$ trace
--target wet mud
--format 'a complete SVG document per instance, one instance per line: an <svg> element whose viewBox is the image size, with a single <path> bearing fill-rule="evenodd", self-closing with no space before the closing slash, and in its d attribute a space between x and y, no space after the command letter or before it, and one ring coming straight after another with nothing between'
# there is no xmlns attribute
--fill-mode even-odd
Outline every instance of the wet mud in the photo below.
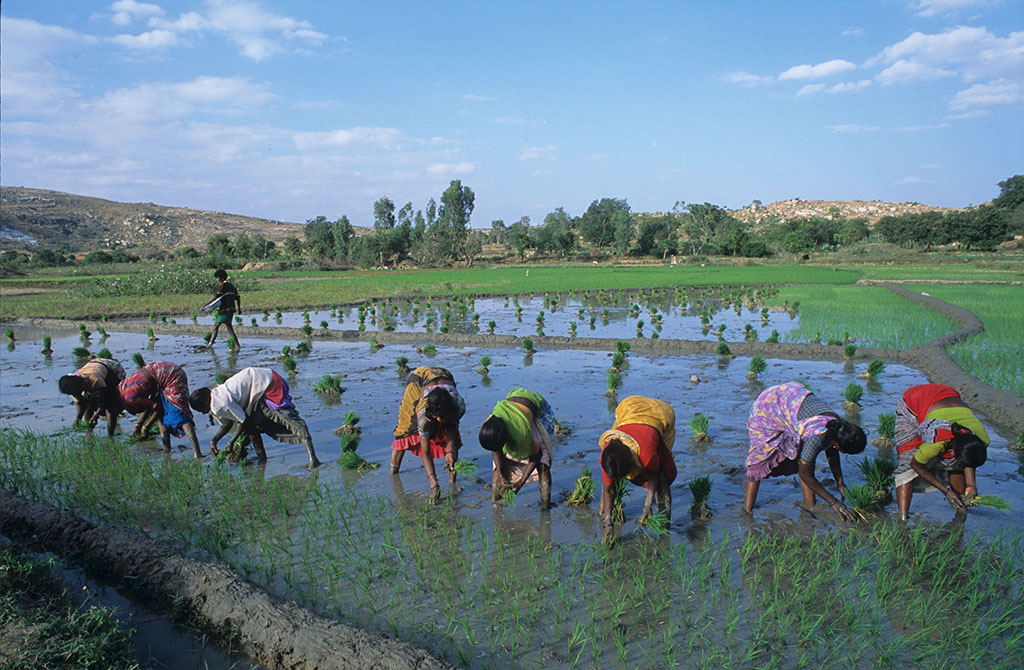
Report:
<svg viewBox="0 0 1024 670"><path fill-rule="evenodd" d="M371 633L320 617L294 603L277 600L226 567L200 562L174 553L167 545L137 532L113 525L95 526L67 512L22 498L11 491L0 489L0 532L7 536L29 539L56 553L79 556L103 565L121 579L133 583L137 591L173 599L214 626L228 626L242 635L247 653L269 667L286 669L341 668L402 668L425 669L451 667L421 649L378 633Z"/></svg>

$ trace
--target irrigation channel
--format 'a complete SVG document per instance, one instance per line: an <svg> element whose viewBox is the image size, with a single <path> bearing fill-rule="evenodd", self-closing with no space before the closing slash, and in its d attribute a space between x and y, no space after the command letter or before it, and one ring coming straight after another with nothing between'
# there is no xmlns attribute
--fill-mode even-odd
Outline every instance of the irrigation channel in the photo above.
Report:
<svg viewBox="0 0 1024 670"><path fill-rule="evenodd" d="M929 378L893 351L877 381L860 380L869 358L842 361L839 347L824 347L813 361L796 345L776 344L758 381L746 378L752 347L730 340L736 358L716 356L714 331L703 333L700 314L660 307L662 336L654 341L648 306L644 340L634 340L617 398L640 393L668 400L676 409L678 478L673 488L673 520L664 536L636 526L644 495L636 488L627 499L620 543L602 546L595 502L582 508L563 502L585 465L599 474L597 438L612 423L615 401L604 394L615 339L637 335L632 305L619 305L599 339L587 339L589 306L568 300L548 310L543 329L554 334L552 312L577 323L578 338L538 337L537 353L524 353L514 303L493 297L493 316L478 299L457 322L483 333L494 319L496 335L458 333L450 317L449 333L426 332L423 314L393 319L394 332L375 324L383 348L369 345L366 332L315 333L290 382L295 401L313 434L323 467L308 474L303 448L269 442L266 466L196 462L182 446L165 456L155 442L94 439L70 430L74 411L56 389L56 379L76 366L72 349L83 344L76 331L16 324L17 343L0 354L0 407L7 430L0 432L0 486L67 510L92 523L119 524L159 539L169 552L230 567L269 593L336 620L412 642L455 665L475 667L819 667L823 665L1017 668L1024 665L1023 461L1007 447L1014 425L981 412L992 439L988 462L977 472L980 490L1009 500L1011 513L977 507L958 520L940 494L915 495L910 524L897 522L893 503L861 523L843 523L826 507L803 509L795 476L763 484L753 518L741 511L747 412L760 390L772 384L799 379L840 412L845 387L856 380L865 390L856 419L874 438L879 414L892 411L902 391ZM401 475L391 476L386 466L404 380L394 361L450 368L467 403L461 457L480 466L477 477L464 477L435 505L427 504L427 480L417 459L406 459ZM511 504L490 502L490 456L477 445L476 432L496 401L518 385L543 392L570 434L554 444L553 510L541 512L537 487L526 486ZM94 333L88 346L94 352L104 345L129 368L132 353L182 364L192 387L214 384L215 375L253 365L280 368L281 348L304 340L301 321L241 328L242 352L198 351L209 317L155 325L158 341L143 335L147 323L103 324L110 335L101 345ZM360 455L382 468L362 471L341 470L336 429L350 410L361 417ZM743 324L752 323L760 338L795 327L800 317L744 308L725 332L740 340ZM712 519L690 519L688 479L710 475ZM692 442L685 427L696 411L709 415L711 443ZM861 481L857 461L892 453L870 445L864 454L842 459L847 484ZM311 389L323 374L342 374L341 396L320 396ZM356 329L359 307L347 307L341 321ZM51 357L39 354L44 329L53 336ZM213 429L198 415L203 450ZM822 458L818 477L835 489ZM704 342L673 343L695 331ZM736 310L721 307L715 326ZM426 342L436 342L436 354L419 351ZM487 373L478 371L483 356L491 358Z"/></svg>

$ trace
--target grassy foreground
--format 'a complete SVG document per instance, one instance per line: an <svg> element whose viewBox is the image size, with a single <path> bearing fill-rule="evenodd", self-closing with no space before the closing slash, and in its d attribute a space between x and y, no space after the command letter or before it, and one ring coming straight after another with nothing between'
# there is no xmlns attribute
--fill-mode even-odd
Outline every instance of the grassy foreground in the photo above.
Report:
<svg viewBox="0 0 1024 670"><path fill-rule="evenodd" d="M880 520L827 533L750 531L740 536L699 533L694 541L639 535L615 546L556 544L534 534L512 535L498 524L493 534L460 512L455 500L432 506L396 490L394 498L366 496L347 486L331 488L311 478L276 477L267 481L250 470L184 461L151 460L125 445L78 435L53 438L4 429L0 433L0 484L28 497L66 507L87 519L130 525L230 565L271 592L300 601L325 614L412 640L462 665L477 667L533 666L652 667L698 666L712 668L830 666L1017 668L1024 664L1024 554L1020 537L967 535L961 526L899 525Z"/></svg>

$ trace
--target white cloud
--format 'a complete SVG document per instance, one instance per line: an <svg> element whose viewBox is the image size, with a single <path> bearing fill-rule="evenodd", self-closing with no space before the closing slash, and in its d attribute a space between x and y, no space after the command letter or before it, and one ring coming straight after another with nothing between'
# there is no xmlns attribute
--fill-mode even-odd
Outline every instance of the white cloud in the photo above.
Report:
<svg viewBox="0 0 1024 670"><path fill-rule="evenodd" d="M2 85L3 120L5 131L9 126L9 121L22 115L51 117L62 107L77 99L77 82L65 71L53 64L61 53L71 49L98 44L99 40L93 36L85 35L63 27L0 15L0 81Z"/></svg>
<svg viewBox="0 0 1024 670"><path fill-rule="evenodd" d="M801 97L811 95L820 92L826 88L826 84L820 83L816 84L809 84L804 86L797 92L796 96Z"/></svg>
<svg viewBox="0 0 1024 670"><path fill-rule="evenodd" d="M835 59L815 65L799 65L791 67L778 76L778 80L803 79L818 79L849 71L856 68L856 65L852 62L840 59Z"/></svg>
<svg viewBox="0 0 1024 670"><path fill-rule="evenodd" d="M845 37L863 37L866 31L862 28L851 28L842 31L841 35Z"/></svg>
<svg viewBox="0 0 1024 670"><path fill-rule="evenodd" d="M872 80L866 79L854 82L847 82L834 85L828 89L828 93L835 93L856 92L864 89L868 87L872 84Z"/></svg>
<svg viewBox="0 0 1024 670"><path fill-rule="evenodd" d="M320 132L299 132L294 134L292 138L296 147L301 150L307 150L321 148L335 148L360 146L381 149L394 149L402 144L404 136L402 132L394 128L378 127L352 127L354 128Z"/></svg>
<svg viewBox="0 0 1024 670"><path fill-rule="evenodd" d="M529 147L521 151L518 156L518 160L529 160L541 158L551 158L553 153L556 149L556 145L545 145L547 146Z"/></svg>
<svg viewBox="0 0 1024 670"><path fill-rule="evenodd" d="M498 98L472 93L463 95L463 99L470 101L477 102L495 102Z"/></svg>
<svg viewBox="0 0 1024 670"><path fill-rule="evenodd" d="M910 5L915 9L918 16L927 17L950 13L961 9L985 6L990 0L917 0Z"/></svg>
<svg viewBox="0 0 1024 670"><path fill-rule="evenodd" d="M1024 102L1024 86L1019 82L1004 79L1000 79L984 84L975 84L957 93L950 102L950 109L958 111L967 111L998 106L1004 106Z"/></svg>
<svg viewBox="0 0 1024 670"><path fill-rule="evenodd" d="M828 127L829 130L838 134L850 134L870 132L876 132L880 130L880 128L876 126L869 126L861 124L841 124Z"/></svg>
<svg viewBox="0 0 1024 670"><path fill-rule="evenodd" d="M152 30L137 35L123 34L111 38L111 41L123 47L143 50L164 48L178 44L178 37L177 33L167 30Z"/></svg>
<svg viewBox="0 0 1024 670"><path fill-rule="evenodd" d="M475 164L468 162L463 162L455 164L454 163L435 163L431 164L426 167L426 173L431 175L450 176L464 176L475 172Z"/></svg>
<svg viewBox="0 0 1024 670"><path fill-rule="evenodd" d="M775 78L771 76L762 76L749 73L745 71L739 71L727 74L725 80L730 83L753 86L766 84L774 82Z"/></svg>
<svg viewBox="0 0 1024 670"><path fill-rule="evenodd" d="M136 0L117 0L110 5L112 13L111 21L118 26L127 26L135 20L151 17L164 15L164 10L157 5L137 2Z"/></svg>
<svg viewBox="0 0 1024 670"><path fill-rule="evenodd" d="M904 60L900 60L884 70L877 76L878 81L885 85L895 84L921 80L928 80L951 76L955 75L953 71L921 63Z"/></svg>
<svg viewBox="0 0 1024 670"><path fill-rule="evenodd" d="M930 130L942 129L950 127L950 123L942 123L914 126L902 126L894 129L899 132L918 132ZM939 167L938 165L924 165L920 167L932 169Z"/></svg>
<svg viewBox="0 0 1024 670"><path fill-rule="evenodd" d="M927 34L915 32L903 40L882 50L879 54L868 61L869 65L880 63L891 65L883 74L893 81L904 81L916 78L926 79L956 73L968 81L1024 74L1024 31L1011 33L1005 38L997 37L985 28L960 26L937 34ZM898 66L894 74L889 71Z"/></svg>

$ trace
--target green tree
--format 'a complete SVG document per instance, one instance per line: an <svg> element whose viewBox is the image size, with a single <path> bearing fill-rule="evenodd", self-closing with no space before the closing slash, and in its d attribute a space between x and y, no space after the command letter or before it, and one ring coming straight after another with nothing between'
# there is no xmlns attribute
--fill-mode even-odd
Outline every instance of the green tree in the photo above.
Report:
<svg viewBox="0 0 1024 670"><path fill-rule="evenodd" d="M334 236L332 230L332 224L325 216L321 215L311 219L307 220L303 231L306 249L316 258L329 258L333 256L334 250Z"/></svg>
<svg viewBox="0 0 1024 670"><path fill-rule="evenodd" d="M302 243L297 236L289 236L284 239L283 244L284 250L287 255L292 258L296 258L300 256L302 252Z"/></svg>
<svg viewBox="0 0 1024 670"><path fill-rule="evenodd" d="M593 201L584 214L580 217L579 226L580 233L585 241L598 248L611 247L615 242L616 225L621 219L621 214L628 214L630 210L628 203L625 199L604 198Z"/></svg>
<svg viewBox="0 0 1024 670"><path fill-rule="evenodd" d="M336 220L330 223L330 240L332 247L331 255L336 262L342 262L349 256L350 244L356 233L347 216L343 215Z"/></svg>
<svg viewBox="0 0 1024 670"><path fill-rule="evenodd" d="M468 238L470 219L474 207L475 195L469 187L463 186L460 180L453 180L441 196L441 205L435 225L436 235L434 240L440 247L447 263L452 263L461 258L469 259L469 250L466 245Z"/></svg>
<svg viewBox="0 0 1024 670"><path fill-rule="evenodd" d="M630 215L627 211L619 210L613 213L611 221L613 226L614 234L614 246L616 254L621 256L626 254L629 250L633 237L633 223Z"/></svg>
<svg viewBox="0 0 1024 670"><path fill-rule="evenodd" d="M374 203L374 228L380 230L389 230L395 227L396 222L394 202L386 197L382 197Z"/></svg>
<svg viewBox="0 0 1024 670"><path fill-rule="evenodd" d="M678 249L677 234L678 225L676 216L668 214L663 215L645 216L639 220L637 227L636 252L640 255L655 255L664 258L669 254L676 254Z"/></svg>
<svg viewBox="0 0 1024 670"><path fill-rule="evenodd" d="M502 245L506 244L508 236L508 230L503 220L497 219L492 221L491 226L492 233L490 239L492 243Z"/></svg>
<svg viewBox="0 0 1024 670"><path fill-rule="evenodd" d="M530 217L524 216L508 227L507 233L508 247L512 251L521 259L524 257L526 249L531 246Z"/></svg>
<svg viewBox="0 0 1024 670"><path fill-rule="evenodd" d="M998 208L1007 209L1012 209L1024 205L1024 175L1016 175L1008 179L998 183L1000 190L1000 195L992 201L992 205Z"/></svg>
<svg viewBox="0 0 1024 670"><path fill-rule="evenodd" d="M726 224L738 223L724 208L708 203L699 204L693 203L687 205L681 201L676 203L674 211L682 214L682 228L691 254L704 253L709 246Z"/></svg>
<svg viewBox="0 0 1024 670"><path fill-rule="evenodd" d="M87 253L83 259L83 262L89 264L108 264L114 261L113 256L108 252L101 250L92 250Z"/></svg>

